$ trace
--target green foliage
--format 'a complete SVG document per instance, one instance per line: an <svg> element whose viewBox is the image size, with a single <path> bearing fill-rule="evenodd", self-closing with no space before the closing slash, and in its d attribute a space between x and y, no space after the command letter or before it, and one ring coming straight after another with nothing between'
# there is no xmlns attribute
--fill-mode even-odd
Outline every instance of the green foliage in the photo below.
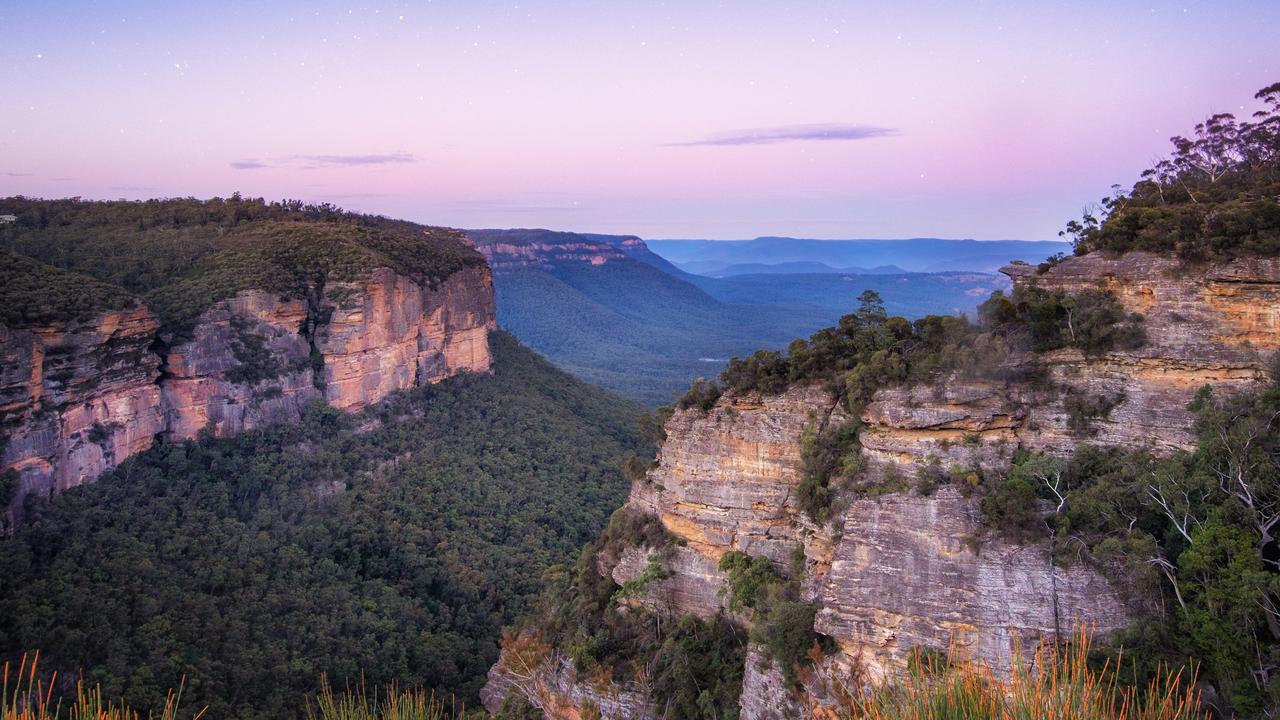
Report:
<svg viewBox="0 0 1280 720"><path fill-rule="evenodd" d="M645 568L639 576L623 583L617 593L617 599L639 598L649 587L653 582L658 582L671 576L671 572L666 569L662 555L656 554L648 558Z"/></svg>
<svg viewBox="0 0 1280 720"><path fill-rule="evenodd" d="M730 551L721 558L718 569L726 574L726 588L729 598L729 610L749 613L755 624L750 638L764 647L768 655L777 662L789 684L796 683L796 669L807 662L807 655L819 638L813 630L816 608L813 604L799 600L799 579L804 566L803 548L798 548L798 557L793 557L793 565L800 571L790 578L783 578L768 559L762 556L752 557L740 551Z"/></svg>
<svg viewBox="0 0 1280 720"><path fill-rule="evenodd" d="M796 669L806 662L809 652L815 645L817 637L813 629L816 615L816 607L814 603L784 598L771 605L762 621L753 629L752 639L762 644L770 655L778 664L788 685L797 682Z"/></svg>
<svg viewBox="0 0 1280 720"><path fill-rule="evenodd" d="M1080 221L1071 221L1062 235L1070 235L1078 255L1099 250L1114 252L1141 250L1174 254L1192 260L1222 259L1246 255L1280 255L1280 130L1280 82L1261 90L1254 96L1266 106L1249 120L1239 121L1230 114L1216 114L1195 126L1193 138L1172 137L1173 153L1142 174L1141 179L1127 192L1118 187L1096 207L1086 211Z"/></svg>
<svg viewBox="0 0 1280 720"><path fill-rule="evenodd" d="M887 317L878 295L868 290L861 297L862 305L857 312L842 317L838 325L818 331L807 340L795 340L789 346L787 356L761 352L745 360L732 359L720 379L724 389L739 392L755 390L771 392L796 383L813 382L826 384L842 401L849 413L856 416L879 388L899 383L927 381L944 372L957 372L963 375L985 376L995 371L1008 352L1001 341L982 335L979 328L960 316L928 316L912 322L902 317Z"/></svg>
<svg viewBox="0 0 1280 720"><path fill-rule="evenodd" d="M994 529L1002 535L1016 542L1030 542L1043 537L1045 528L1041 518L1036 489L1027 479L1020 477L1011 477L1000 482L991 493L981 499L982 520L984 525Z"/></svg>
<svg viewBox="0 0 1280 720"><path fill-rule="evenodd" d="M829 422L818 430L812 421L803 430L800 439L802 465L801 480L796 489L796 505L813 520L821 524L830 519L833 493L830 483L833 477L838 475L851 476L861 468L861 450L858 440L860 425L855 419L844 423L834 424Z"/></svg>
<svg viewBox="0 0 1280 720"><path fill-rule="evenodd" d="M1116 350L1131 350L1142 346L1146 341L1142 315L1126 313L1110 291L1085 290L1075 294L1047 291L1036 287L1018 286L1010 297L998 291L979 307L979 317L984 327L1004 337L1011 345L1037 352L1046 352L1071 346L1092 357Z"/></svg>
<svg viewBox="0 0 1280 720"><path fill-rule="evenodd" d="M642 409L569 377L498 332L491 336L495 374L462 376L391 397L355 416L317 405L298 424L267 427L231 439L157 445L96 482L29 505L26 525L0 545L0 661L33 646L68 677L84 671L86 680L144 707L158 707L176 677L189 676L188 697L217 718L299 718L322 672L342 688L364 680L376 688L394 680L475 706L488 668L497 657L499 629L534 607L544 570L566 559L600 530L627 492L619 461L629 452L647 452L633 424ZM643 521L617 531L630 537L661 538L660 528Z"/></svg>
<svg viewBox="0 0 1280 720"><path fill-rule="evenodd" d="M512 692L504 701L499 710L494 716L494 720L543 720L544 714L540 709L530 703L522 696Z"/></svg>
<svg viewBox="0 0 1280 720"><path fill-rule="evenodd" d="M719 570L727 574L727 587L729 598L729 608L734 611L753 610L759 609L772 587L783 582L782 578L768 559L762 556L752 557L736 549L725 554L719 562Z"/></svg>
<svg viewBox="0 0 1280 720"><path fill-rule="evenodd" d="M702 378L698 378L693 383L688 391L677 400L676 408L682 410L695 408L705 413L709 411L720 397L722 392L718 385L713 381L708 381Z"/></svg>
<svg viewBox="0 0 1280 720"><path fill-rule="evenodd" d="M236 196L231 198L96 202L73 199L49 201L15 197L0 199L0 212L17 215L17 221L0 227L0 248L101 281L93 290L104 299L83 302L120 302L100 288L102 283L117 287L114 293L142 297L169 330L183 331L210 305L246 289L262 289L289 298L314 300L327 283L355 280L373 268L388 267L425 285L432 285L462 268L483 266L483 256L465 244L458 232L374 216L347 213L328 205L305 205L298 201L268 202ZM55 317L70 317L83 309L69 299L47 305ZM56 298L66 295L55 282L45 293Z"/></svg>
<svg viewBox="0 0 1280 720"><path fill-rule="evenodd" d="M0 249L0 324L15 328L33 327L57 321L85 321L102 311L123 309L136 305L137 299L127 291L80 274L65 271L25 257Z"/></svg>
<svg viewBox="0 0 1280 720"><path fill-rule="evenodd" d="M1074 436L1084 438L1093 436L1096 432L1093 421L1107 418L1112 410L1124 401L1124 393L1114 395L1090 394L1075 388L1069 388L1063 399L1063 405L1068 417L1068 426Z"/></svg>
<svg viewBox="0 0 1280 720"><path fill-rule="evenodd" d="M737 720L739 709L739 702L745 665L745 643L741 631L721 616L705 621L689 616L682 616L663 640L655 656L652 677L654 698L664 718L703 718L707 720Z"/></svg>

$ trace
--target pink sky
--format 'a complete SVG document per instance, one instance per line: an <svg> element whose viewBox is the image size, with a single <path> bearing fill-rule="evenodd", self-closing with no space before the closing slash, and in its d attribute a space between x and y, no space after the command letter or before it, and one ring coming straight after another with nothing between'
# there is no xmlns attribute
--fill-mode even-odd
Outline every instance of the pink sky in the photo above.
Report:
<svg viewBox="0 0 1280 720"><path fill-rule="evenodd" d="M1280 79L1280 2L1105 3L595 2L316 4L208 3L25 3L6 12L0 62L0 195L119 197L245 195L330 201L345 207L461 227L541 227L662 237L746 238L764 233L816 237L955 237L1047 239L1113 183L1129 184L1179 134L1213 111L1251 112L1253 91ZM790 138L764 143L731 142L746 129Z"/></svg>

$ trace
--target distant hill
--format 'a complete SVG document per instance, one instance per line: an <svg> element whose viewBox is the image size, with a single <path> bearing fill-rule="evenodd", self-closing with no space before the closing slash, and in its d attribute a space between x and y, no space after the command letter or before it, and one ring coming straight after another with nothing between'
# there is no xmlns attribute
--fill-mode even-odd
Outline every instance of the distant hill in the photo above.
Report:
<svg viewBox="0 0 1280 720"><path fill-rule="evenodd" d="M1072 253L1071 243L1010 240L986 241L921 238L898 240L819 240L778 237L760 237L753 240L731 241L689 240L648 240L647 244L651 250L689 272L715 276L740 273L724 273L727 268L744 265L766 266L758 272L791 272L786 269L791 263L817 263L834 268L876 268L889 265L908 272L976 271L993 272L1013 259L1037 263L1056 253Z"/></svg>
<svg viewBox="0 0 1280 720"><path fill-rule="evenodd" d="M687 263L684 269L693 272L698 272L713 277L727 277L758 274L856 274L860 275L883 274L901 274L908 271L895 265L884 265L871 268L853 267L836 267L816 261L797 261L772 264L766 263L742 263L719 267L719 262L704 262ZM704 265L708 266L705 272L695 269Z"/></svg>
<svg viewBox="0 0 1280 720"><path fill-rule="evenodd" d="M1003 277L975 274L922 275L795 274L783 276L764 274L714 278L687 273L651 251L639 237L518 229L466 231L493 267L499 324L560 366L589 381L652 405L669 402L697 376L715 376L729 357L746 355L761 347L782 348L795 337L806 336L854 309L857 295L869 287L878 290L892 310L910 316L970 311L996 287L1002 287Z"/></svg>

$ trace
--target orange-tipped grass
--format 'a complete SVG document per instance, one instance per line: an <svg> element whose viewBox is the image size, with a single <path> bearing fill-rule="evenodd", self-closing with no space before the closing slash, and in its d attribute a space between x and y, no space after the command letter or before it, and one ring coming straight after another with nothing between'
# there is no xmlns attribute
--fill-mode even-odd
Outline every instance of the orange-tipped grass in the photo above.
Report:
<svg viewBox="0 0 1280 720"><path fill-rule="evenodd" d="M1066 647L1042 646L1031 665L1018 656L1008 679L997 678L987 666L957 659L958 653L953 650L945 660L930 657L901 683L891 683L854 697L842 716L858 720L1207 720L1209 713L1203 709L1193 681L1185 683L1181 671L1162 670L1147 688L1123 687L1118 683L1114 664L1110 661L1100 670L1092 670L1087 663L1091 637L1083 630Z"/></svg>
<svg viewBox="0 0 1280 720"><path fill-rule="evenodd" d="M13 677L14 685L10 689L11 665L6 662L0 675L0 720L83 720L140 720L140 714L123 703L104 700L100 685L89 688L81 681L77 682L75 700L64 713L60 698L55 703L54 690L58 673L53 673L46 682L38 676L39 652L29 656L23 656ZM176 691L169 691L161 714L148 713L148 720L178 720L182 689L185 684L185 676ZM192 720L200 720L205 713L204 708L192 716Z"/></svg>
<svg viewBox="0 0 1280 720"><path fill-rule="evenodd" d="M381 697L369 697L363 685L358 690L335 693L327 678L322 675L320 693L316 696L314 708L308 701L307 714L308 720L449 720L461 716L463 709L451 701L448 703L421 689L401 690L394 683L388 686Z"/></svg>

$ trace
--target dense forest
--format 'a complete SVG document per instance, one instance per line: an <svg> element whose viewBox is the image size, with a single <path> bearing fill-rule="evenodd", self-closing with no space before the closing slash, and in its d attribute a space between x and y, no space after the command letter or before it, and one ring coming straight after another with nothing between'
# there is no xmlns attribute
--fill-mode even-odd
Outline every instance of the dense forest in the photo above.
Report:
<svg viewBox="0 0 1280 720"><path fill-rule="evenodd" d="M627 492L620 459L647 450L635 423L641 408L575 380L501 333L492 334L495 374L462 376L391 397L355 416L316 404L298 424L272 426L228 439L159 444L91 484L47 500L29 500L26 526L0 544L0 660L17 660L25 650L42 650L42 667L102 685L104 695L155 709L185 673L187 707L209 706L208 718L301 717L324 672L337 688L363 682L431 688L474 706L487 669L497 657L499 629L531 606L545 568L570 557L600 530Z"/></svg>
<svg viewBox="0 0 1280 720"><path fill-rule="evenodd" d="M466 267L484 265L484 260L456 231L343 211L329 204L309 205L296 201L268 202L234 195L229 198L96 202L76 200L38 200L19 197L0 198L0 213L16 215L14 221L0 226L0 247L62 269L78 272L142 298L170 331L181 332L213 303L254 287L280 293L284 297L304 297L325 283L351 280L374 267L388 267L427 285ZM0 286L0 299L6 307L6 323L34 323L49 319L50 313L76 308L72 284L40 282ZM15 317L17 307L33 317Z"/></svg>

